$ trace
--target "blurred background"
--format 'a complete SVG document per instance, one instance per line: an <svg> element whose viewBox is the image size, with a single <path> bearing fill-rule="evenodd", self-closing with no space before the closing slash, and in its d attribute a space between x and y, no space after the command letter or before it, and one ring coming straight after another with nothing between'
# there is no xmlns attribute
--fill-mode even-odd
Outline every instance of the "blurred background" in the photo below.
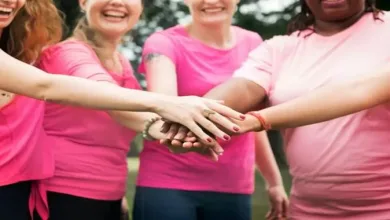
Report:
<svg viewBox="0 0 390 220"><path fill-rule="evenodd" d="M155 31L162 30L180 23L184 24L189 21L188 11L182 0L145 0L145 8L141 20L133 31L126 36L120 49L132 64L136 71L139 62L143 43L148 36ZM241 0L239 4L238 10L234 18L234 24L243 28L257 32L265 39L269 39L273 36L285 33L288 21L300 10L299 5L299 0ZM137 157L142 148L142 140L140 136L131 143L132 147L128 155L129 169L129 175L127 196L130 208L132 208L132 200L134 193L135 181L138 168L138 161ZM274 153L282 173L285 183L286 190L289 191L291 179L288 173L288 167L283 154L283 143L278 131L269 131L269 136ZM264 190L264 183L257 171L256 176L256 190L253 196L253 219L263 219L268 209L268 202L266 194ZM68 36L74 25L79 15L78 0L55 0L58 7L64 14L65 18L65 22L64 27L65 31L64 38ZM377 0L377 7L384 10L390 10L390 0ZM142 86L146 86L143 76L136 74Z"/></svg>

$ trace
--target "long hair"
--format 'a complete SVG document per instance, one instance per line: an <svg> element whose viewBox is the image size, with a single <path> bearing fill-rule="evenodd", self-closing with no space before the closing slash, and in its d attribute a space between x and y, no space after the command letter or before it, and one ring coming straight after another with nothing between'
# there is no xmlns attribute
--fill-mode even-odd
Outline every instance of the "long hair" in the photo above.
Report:
<svg viewBox="0 0 390 220"><path fill-rule="evenodd" d="M24 6L19 11L9 26L4 29L0 41L0 48L8 54L17 59L27 63L32 64L38 59L43 48L49 45L57 43L61 40L62 32L62 19L52 0L27 0Z"/></svg>
<svg viewBox="0 0 390 220"><path fill-rule="evenodd" d="M290 34L296 31L302 31L307 29L311 26L314 25L315 19L305 1L306 0L300 0L300 4L301 10L290 22L287 29L287 33ZM366 6L365 11L366 13L369 12L373 13L374 19L380 19L379 15L382 11L376 8L376 0L366 0L365 5Z"/></svg>

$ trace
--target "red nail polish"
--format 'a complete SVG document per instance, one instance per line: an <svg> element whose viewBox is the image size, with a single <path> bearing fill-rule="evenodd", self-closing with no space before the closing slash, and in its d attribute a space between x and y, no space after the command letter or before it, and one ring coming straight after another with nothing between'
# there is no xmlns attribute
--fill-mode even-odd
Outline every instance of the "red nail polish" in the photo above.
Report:
<svg viewBox="0 0 390 220"><path fill-rule="evenodd" d="M233 127L233 130L237 132L240 130L238 127Z"/></svg>
<svg viewBox="0 0 390 220"><path fill-rule="evenodd" d="M240 115L240 118L244 120L246 118L245 115Z"/></svg>
<svg viewBox="0 0 390 220"><path fill-rule="evenodd" d="M207 141L211 143L213 142L211 138L207 138Z"/></svg>
<svg viewBox="0 0 390 220"><path fill-rule="evenodd" d="M229 139L231 138L227 135L224 135L224 139L227 141L231 140Z"/></svg>

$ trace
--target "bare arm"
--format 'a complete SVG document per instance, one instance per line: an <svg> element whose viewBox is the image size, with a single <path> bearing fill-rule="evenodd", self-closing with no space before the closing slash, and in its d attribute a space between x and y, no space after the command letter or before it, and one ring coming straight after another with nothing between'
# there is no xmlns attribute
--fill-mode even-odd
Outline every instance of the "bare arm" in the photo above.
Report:
<svg viewBox="0 0 390 220"><path fill-rule="evenodd" d="M264 100L266 96L266 92L262 87L255 83L249 80L242 78L231 78L231 79L217 86L208 92L204 97L205 97L217 100L223 100L225 105L239 112L244 113L258 108L258 107Z"/></svg>
<svg viewBox="0 0 390 220"><path fill-rule="evenodd" d="M197 123L214 134L219 135L222 131L217 128L201 114L204 109L210 109L222 114L226 114L230 117L240 119L241 115L213 101L194 97L189 97L175 98L164 95L122 88L115 85L107 85L82 78L59 75L48 74L32 66L17 60L0 50L0 89L38 99L55 102L99 109L110 110L141 111L149 111L154 112L169 120L183 124L206 141L212 142L210 136L203 132Z"/></svg>
<svg viewBox="0 0 390 220"><path fill-rule="evenodd" d="M296 127L321 122L350 114L382 104L390 102L390 66L366 77L353 81L339 85L329 86L319 89L306 96L298 98L289 102L260 111L261 115L265 118L267 122L271 124L273 128L279 128Z"/></svg>

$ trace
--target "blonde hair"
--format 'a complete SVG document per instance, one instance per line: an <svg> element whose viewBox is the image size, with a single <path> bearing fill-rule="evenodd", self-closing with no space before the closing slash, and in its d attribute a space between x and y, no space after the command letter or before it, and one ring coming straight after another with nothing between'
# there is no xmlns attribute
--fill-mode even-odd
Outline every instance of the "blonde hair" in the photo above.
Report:
<svg viewBox="0 0 390 220"><path fill-rule="evenodd" d="M87 19L85 15L79 19L79 20L73 32L73 36L74 38L87 44L93 49L100 61L102 61L108 57L104 55L105 49L102 43L99 43L104 41L103 37L95 30L89 26Z"/></svg>
<svg viewBox="0 0 390 220"><path fill-rule="evenodd" d="M31 64L37 61L43 48L49 45L57 43L61 40L62 34L62 19L52 0L27 0L24 6L19 11L10 25L4 29L4 33L1 37L1 47L5 52L19 60Z"/></svg>

